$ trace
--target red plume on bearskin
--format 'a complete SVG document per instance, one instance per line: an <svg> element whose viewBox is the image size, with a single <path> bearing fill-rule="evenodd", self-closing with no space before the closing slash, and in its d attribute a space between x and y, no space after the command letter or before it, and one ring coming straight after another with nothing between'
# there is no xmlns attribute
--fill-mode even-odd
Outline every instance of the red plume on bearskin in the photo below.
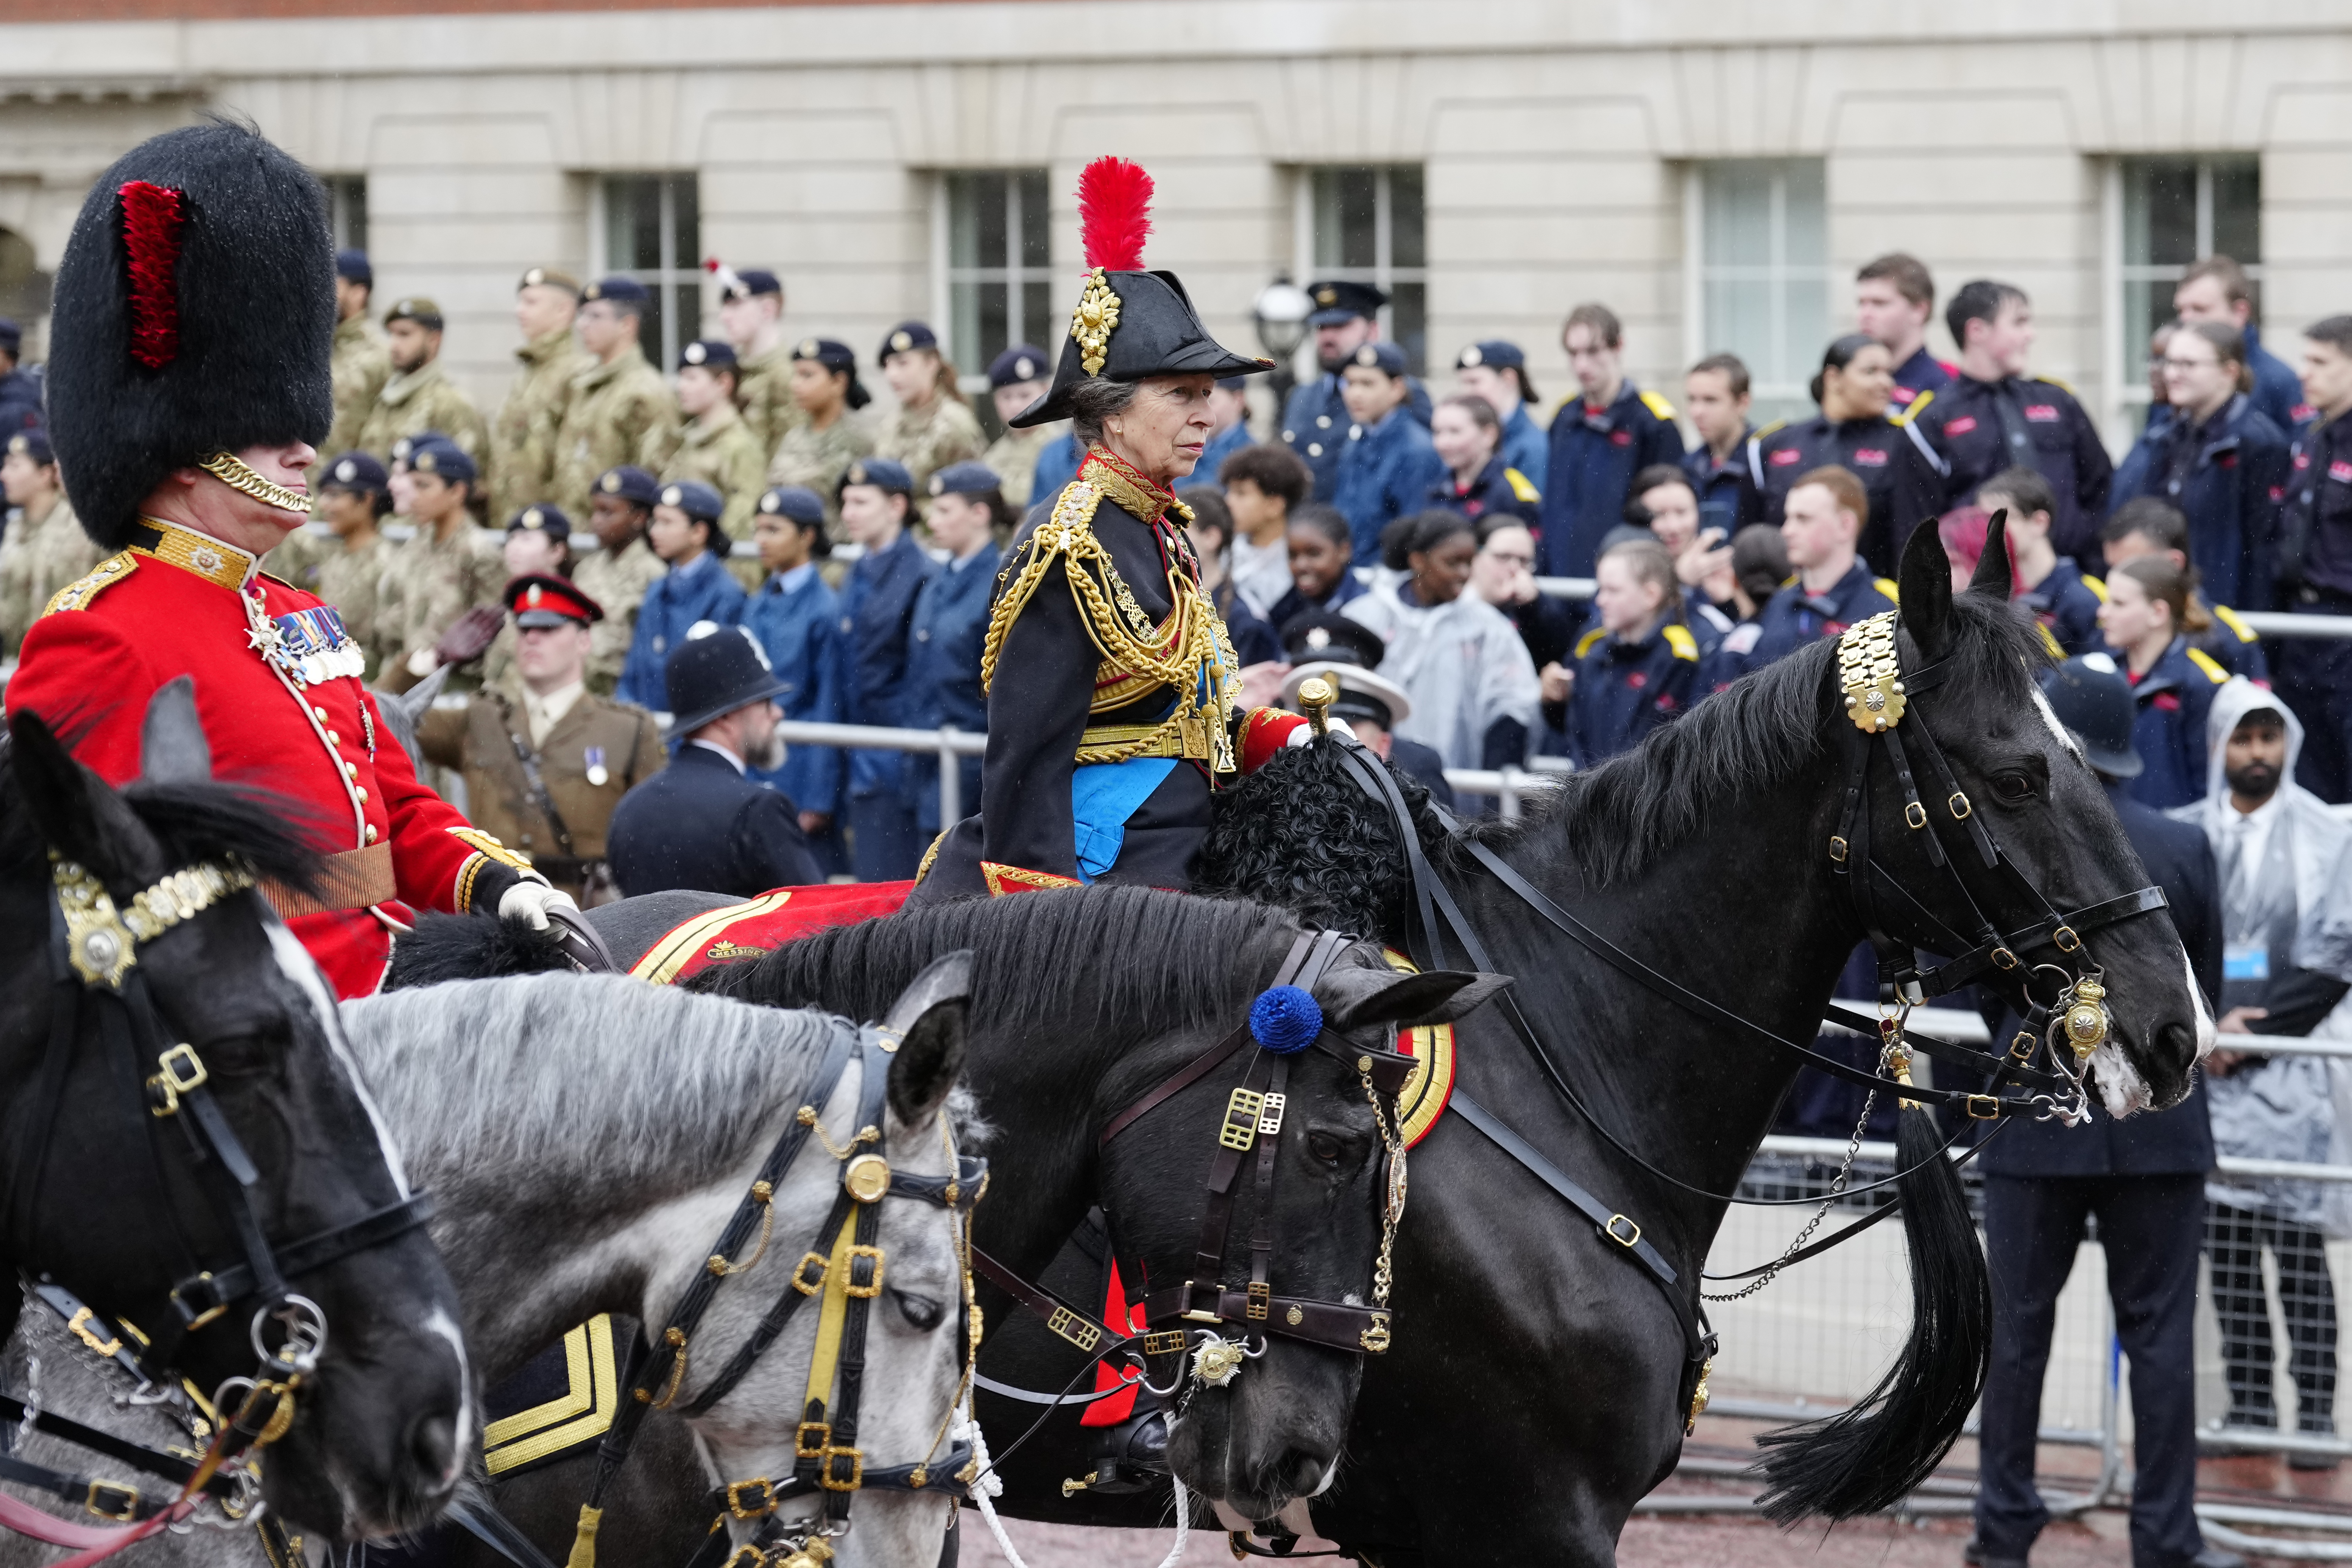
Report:
<svg viewBox="0 0 2352 1568"><path fill-rule="evenodd" d="M1150 176L1137 163L1108 155L1091 162L1082 172L1077 191L1080 211L1083 254L1087 267L1113 271L1141 271L1144 243L1150 232L1150 206L1154 188Z"/></svg>
<svg viewBox="0 0 2352 1568"><path fill-rule="evenodd" d="M176 270L184 214L182 192L137 179L121 186L123 217L123 239L129 268L130 350L132 358L152 370L163 367L178 356L179 332Z"/></svg>

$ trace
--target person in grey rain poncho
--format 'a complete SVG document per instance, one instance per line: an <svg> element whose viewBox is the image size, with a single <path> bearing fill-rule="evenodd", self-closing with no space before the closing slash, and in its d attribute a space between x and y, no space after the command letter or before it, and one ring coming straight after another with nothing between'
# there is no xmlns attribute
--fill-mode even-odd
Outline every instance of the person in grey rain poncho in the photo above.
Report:
<svg viewBox="0 0 2352 1568"><path fill-rule="evenodd" d="M2352 1038L2352 1010L2341 1007L2352 974L2352 830L2294 779L2305 731L2290 709L2271 692L2237 677L2215 694L2208 720L2209 782L2205 799L2170 813L2206 831L2220 870L2225 943L2221 1032ZM2261 1252L2273 1251L2298 1404L2297 1431L2332 1434L2337 1321L2324 1239L2352 1233L2342 1187L2285 1178L2216 1177L2209 1182L2208 1246L2232 1427L2278 1426L2272 1388L2273 1346ZM2207 1062L2211 1132L2223 1156L2340 1164L2352 1145L2352 1107L2338 1108L2346 1086L2341 1066L2325 1058L2219 1051Z"/></svg>

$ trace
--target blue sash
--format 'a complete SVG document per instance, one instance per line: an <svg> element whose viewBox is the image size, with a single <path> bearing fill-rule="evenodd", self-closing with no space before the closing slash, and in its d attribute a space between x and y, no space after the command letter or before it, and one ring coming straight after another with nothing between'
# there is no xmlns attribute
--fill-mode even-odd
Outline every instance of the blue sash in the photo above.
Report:
<svg viewBox="0 0 2352 1568"><path fill-rule="evenodd" d="M1072 785L1075 849L1079 879L1088 884L1115 863L1122 848L1127 821L1180 762L1174 758L1135 758L1122 762L1086 765L1074 769Z"/></svg>

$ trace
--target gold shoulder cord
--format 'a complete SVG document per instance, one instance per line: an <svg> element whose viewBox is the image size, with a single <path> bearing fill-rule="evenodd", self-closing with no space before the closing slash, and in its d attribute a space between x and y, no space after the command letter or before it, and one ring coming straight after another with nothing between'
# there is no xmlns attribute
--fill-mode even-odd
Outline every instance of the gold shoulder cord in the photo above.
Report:
<svg viewBox="0 0 2352 1568"><path fill-rule="evenodd" d="M1840 677L1849 717L1864 734L1875 734L1895 727L1906 711L1906 688L1901 677L1895 636L1896 612L1885 612L1855 623L1842 633L1836 649Z"/></svg>

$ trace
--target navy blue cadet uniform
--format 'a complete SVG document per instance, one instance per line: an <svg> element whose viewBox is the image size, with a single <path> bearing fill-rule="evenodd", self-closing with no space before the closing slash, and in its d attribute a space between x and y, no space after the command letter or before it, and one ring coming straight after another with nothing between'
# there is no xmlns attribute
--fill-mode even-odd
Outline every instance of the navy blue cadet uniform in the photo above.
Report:
<svg viewBox="0 0 2352 1568"><path fill-rule="evenodd" d="M1540 523L1540 493L1538 486L1498 451L1467 486L1457 486L1444 469L1426 493L1427 507L1455 512L1475 522L1498 515L1517 516L1533 529Z"/></svg>
<svg viewBox="0 0 2352 1568"><path fill-rule="evenodd" d="M1752 424L1745 429L1727 459L1718 464L1711 449L1703 442L1685 455L1680 465L1691 482L1697 503L1700 529L1720 528L1726 543L1744 526L1761 519L1760 504L1748 465L1748 444L1759 433Z"/></svg>
<svg viewBox="0 0 2352 1568"><path fill-rule="evenodd" d="M1754 432L1745 448L1747 474L1757 497L1758 519L1777 527L1784 520L1787 497L1802 476L1824 465L1847 468L1864 483L1869 511L1857 545L1861 554L1880 575L1891 572L1912 529L1942 508L1942 476L1925 441L1893 415L1835 423L1818 415L1801 423L1777 422Z"/></svg>
<svg viewBox="0 0 2352 1568"><path fill-rule="evenodd" d="M991 539L965 559L936 566L922 584L912 611L907 724L920 729L950 725L975 735L986 731L987 711L979 674L1000 550ZM908 757L907 785L919 831L928 840L942 829L937 753L917 753ZM931 495L991 493L998 488L996 476L978 463L960 463L940 470L930 478ZM981 757L959 758L959 791L963 813L978 810L982 776Z"/></svg>
<svg viewBox="0 0 2352 1568"><path fill-rule="evenodd" d="M1738 659L1733 675L1770 664L1814 640L1837 637L1855 622L1897 608L1897 588L1893 580L1873 575L1867 563L1858 559L1845 575L1824 594L1807 594L1801 580L1787 583L1771 597L1759 616L1753 646L1744 654L1737 653L1737 640L1727 640L1719 656Z"/></svg>
<svg viewBox="0 0 2352 1568"><path fill-rule="evenodd" d="M2259 611L2272 606L2280 517L2292 469L2290 442L2284 433L2243 393L2232 397L2211 419L2194 428L2179 413L2145 433L2127 461L2114 497L2117 505L2144 494L2164 497L2189 518L2189 554L2210 598Z"/></svg>
<svg viewBox="0 0 2352 1568"><path fill-rule="evenodd" d="M2296 436L2284 527L2283 571L2289 587L2287 609L2303 613L2352 615L2352 417L2308 423ZM2295 638L2281 640L2276 689L2303 722L2307 736L2297 764L2297 780L2332 804L2352 800L2352 640Z"/></svg>
<svg viewBox="0 0 2352 1568"><path fill-rule="evenodd" d="M2104 639L2097 623L2098 612L2106 596L2104 580L2084 573L2074 559L2062 556L2043 581L2017 594L2015 601L2033 614L2063 656L2070 657L2104 649Z"/></svg>
<svg viewBox="0 0 2352 1568"><path fill-rule="evenodd" d="M1245 416L1233 426L1213 436L1205 444L1194 470L1195 478L1202 483L1216 483L1225 459L1255 444ZM1240 392L1245 384L1243 377L1222 378L1218 384L1221 390ZM1033 490L1033 497L1043 498L1042 493Z"/></svg>
<svg viewBox="0 0 2352 1568"><path fill-rule="evenodd" d="M1380 558L1380 536L1391 521L1422 508L1431 489L1447 472L1435 452L1429 431L1414 418L1409 407L1401 404L1373 426L1348 423L1336 463L1330 503L1349 519L1356 559L1370 561ZM1403 378L1403 353L1392 344L1371 342L1359 346L1350 363L1377 369L1392 377Z"/></svg>
<svg viewBox="0 0 2352 1568"><path fill-rule="evenodd" d="M2251 395L2255 406L2284 432L2291 432L2311 414L2298 374L2286 363L2263 347L2258 327L2250 320L2242 329L2247 364L2255 384Z"/></svg>
<svg viewBox="0 0 2352 1568"><path fill-rule="evenodd" d="M709 523L709 549L684 568L675 567L647 587L636 616L630 648L614 694L620 699L658 712L666 701L664 679L665 662L685 643L688 630L705 620L727 627L741 622L748 596L727 569L728 537L717 527L725 504L716 488L699 482L683 481L663 486L658 504L677 507L692 519Z"/></svg>
<svg viewBox="0 0 2352 1568"><path fill-rule="evenodd" d="M1341 392L1340 371L1328 371L1295 388L1285 403L1281 422L1281 440L1308 465L1314 476L1313 500L1333 504L1337 490L1339 458L1351 424ZM1389 296L1370 285L1347 280L1316 280L1306 287L1316 308L1307 319L1310 328L1341 324L1355 319L1375 319ZM1406 410L1425 431L1431 422L1433 406L1421 381L1409 377Z"/></svg>
<svg viewBox="0 0 2352 1568"><path fill-rule="evenodd" d="M1681 715L1705 692L1697 684L1702 654L1699 641L1688 626L1668 620L1640 639L1627 640L1603 629L1588 632L1580 643L1573 686L1567 704L1566 730L1570 754L1581 769L1637 746L1648 734Z"/></svg>
<svg viewBox="0 0 2352 1568"><path fill-rule="evenodd" d="M889 547L866 554L853 568L840 594L839 624L848 646L851 674L845 706L849 723L882 727L906 726L914 695L909 679L912 619L917 597L934 564L906 528ZM848 812L852 833L852 869L859 882L902 881L914 877L923 845L907 797L907 755L895 751L853 748L848 758ZM870 458L852 464L844 475L844 485L866 484L900 495L911 495L911 476L896 461Z"/></svg>
<svg viewBox="0 0 2352 1568"><path fill-rule="evenodd" d="M1538 569L1539 574L1591 578L1603 537L1622 524L1632 479L1640 470L1656 464L1680 465L1686 453L1672 405L1656 392L1643 392L1628 380L1610 407L1595 411L1576 397L1561 406L1551 420Z"/></svg>
<svg viewBox="0 0 2352 1568"><path fill-rule="evenodd" d="M1546 477L1548 449L1546 430L1532 418L1523 397L1503 421L1498 453L1507 464L1525 476L1537 491L1542 490ZM1483 365L1497 372L1519 371L1519 386L1526 387L1524 350L1517 344L1499 339L1467 344L1457 356L1455 371Z"/></svg>
<svg viewBox="0 0 2352 1568"><path fill-rule="evenodd" d="M1048 444L1039 453L1033 469L1030 494L1033 506L1051 502L1076 476L1084 454L1074 433L1067 433Z"/></svg>
<svg viewBox="0 0 2352 1568"><path fill-rule="evenodd" d="M2189 1563L2204 1545L2193 1512L2196 1489L2193 1326L2204 1213L2204 1176L2215 1164L2201 1073L2188 1099L2169 1110L2118 1121L2100 1112L2079 1128L2018 1116L1984 1151L1984 1228L1994 1307L1991 1365L1981 1400L1977 1532L1986 1557L2022 1559L2050 1517L2032 1479L2042 1390L2058 1298L2074 1266L2087 1218L2095 1214L2118 1339L2127 1360L2137 1430L2130 1527L2134 1563ZM2197 979L2209 996L2218 994L2222 947L2217 876L2210 846L2195 826L2170 821L2109 784L2117 816L2153 883L2162 887ZM2011 1017L1995 1037L2006 1041L2019 1026Z"/></svg>
<svg viewBox="0 0 2352 1568"><path fill-rule="evenodd" d="M787 572L772 573L747 605L743 622L767 654L782 689L775 699L789 722L845 723L848 667L836 597L812 561ZM790 746L782 767L772 773L755 773L791 798L801 810L835 819L836 824L810 841L821 863L846 864L839 853L838 820L841 816L844 755L838 747L796 744ZM815 528L821 544L825 514L817 493L801 486L780 486L763 494L757 507L761 514L786 516Z"/></svg>
<svg viewBox="0 0 2352 1568"><path fill-rule="evenodd" d="M2229 679L2229 671L2182 635L2177 634L2162 656L2142 675L2126 674L2132 685L2137 710L2133 733L2133 747L2145 765L2143 772L2130 782L2134 799L2160 810L2202 800L2208 788L2207 716L2215 689Z"/></svg>
<svg viewBox="0 0 2352 1568"><path fill-rule="evenodd" d="M43 387L40 379L18 367L0 377L0 442L18 431L41 427L44 422ZM0 348L13 358L21 352L21 329L16 322L0 318Z"/></svg>
<svg viewBox="0 0 2352 1568"><path fill-rule="evenodd" d="M2099 525L2107 512L2113 465L2094 423L2067 388L2056 382L2026 376L1985 382L1963 374L1923 402L1914 402L1898 419L1920 431L1942 471L1940 509L1971 497L1979 485L2011 466L2032 466L2049 481L2057 499L2051 538L2058 553L2088 561L2097 559Z"/></svg>
<svg viewBox="0 0 2352 1568"><path fill-rule="evenodd" d="M1934 358L1924 344L1894 371L1892 396L1896 405L1907 407L1924 392L1939 392L1949 385L1955 375L1953 368Z"/></svg>

